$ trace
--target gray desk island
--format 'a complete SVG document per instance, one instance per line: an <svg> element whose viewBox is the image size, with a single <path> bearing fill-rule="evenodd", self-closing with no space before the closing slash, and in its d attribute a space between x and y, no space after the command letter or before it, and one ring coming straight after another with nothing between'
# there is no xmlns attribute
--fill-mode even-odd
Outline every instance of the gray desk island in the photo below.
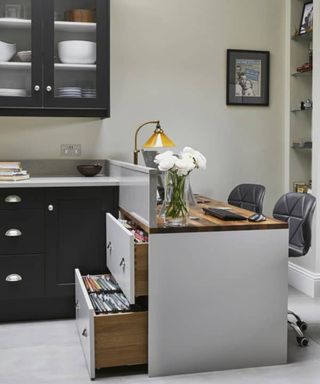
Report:
<svg viewBox="0 0 320 384"><path fill-rule="evenodd" d="M77 315L79 332L89 369L91 378L95 378L95 368L99 368L117 365L148 363L149 376L157 376L270 365L287 363L287 275L288 233L287 224L270 218L263 223L239 222L225 222L202 214L201 208L205 206L220 206L226 204L212 200L205 204L199 204L192 209L192 216L198 216L199 220L190 222L189 226L177 229L166 228L156 216L156 175L154 170L129 164L109 161L109 175L119 181L119 206L122 217L133 221L150 235L147 248L146 290L149 300L148 311L140 313L107 315L96 315L85 294L80 272L76 270L78 303L80 307ZM142 261L125 228L111 215L107 215L107 243L113 251L107 250L107 266L130 302L135 303L138 276L137 267ZM235 208L237 212L249 218L252 212ZM127 339L122 337L130 326L136 336L128 335ZM126 319L126 328L116 327ZM82 337L84 328L86 337Z"/></svg>

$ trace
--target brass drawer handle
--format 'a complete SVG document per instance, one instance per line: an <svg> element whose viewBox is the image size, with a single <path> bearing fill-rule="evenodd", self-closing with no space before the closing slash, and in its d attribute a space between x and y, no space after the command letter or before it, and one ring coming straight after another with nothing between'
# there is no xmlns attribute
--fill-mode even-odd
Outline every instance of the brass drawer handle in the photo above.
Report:
<svg viewBox="0 0 320 384"><path fill-rule="evenodd" d="M22 277L18 274L12 274L8 275L5 279L5 281L10 282L18 282L22 280Z"/></svg>
<svg viewBox="0 0 320 384"><path fill-rule="evenodd" d="M82 333L82 336L87 337L88 336L87 333L87 329L85 328Z"/></svg>
<svg viewBox="0 0 320 384"><path fill-rule="evenodd" d="M5 236L10 237L18 237L22 235L22 232L18 229L16 229L12 228L14 229L9 229L5 232Z"/></svg>
<svg viewBox="0 0 320 384"><path fill-rule="evenodd" d="M9 195L5 197L4 201L7 203L20 203L22 200L20 196L16 195Z"/></svg>

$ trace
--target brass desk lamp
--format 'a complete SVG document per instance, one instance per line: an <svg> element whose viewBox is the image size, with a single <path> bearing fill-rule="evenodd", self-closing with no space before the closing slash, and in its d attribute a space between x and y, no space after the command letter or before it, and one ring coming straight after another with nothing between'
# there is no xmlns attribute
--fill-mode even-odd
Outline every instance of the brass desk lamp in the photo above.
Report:
<svg viewBox="0 0 320 384"><path fill-rule="evenodd" d="M153 134L152 135L146 142L143 146L145 148L152 148L171 147L175 146L174 142L166 135L160 125L160 121L148 121L138 127L135 133L134 154L134 158L133 160L134 164L138 164L138 154L140 151L140 149L138 149L138 134L142 127L149 124L156 124L156 127Z"/></svg>

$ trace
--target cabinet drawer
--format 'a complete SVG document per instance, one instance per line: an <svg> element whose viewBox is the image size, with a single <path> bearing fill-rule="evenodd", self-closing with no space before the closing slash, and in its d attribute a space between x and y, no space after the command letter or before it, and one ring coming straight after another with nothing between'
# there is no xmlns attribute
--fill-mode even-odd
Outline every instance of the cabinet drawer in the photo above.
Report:
<svg viewBox="0 0 320 384"><path fill-rule="evenodd" d="M17 256L8 255L0 257L0 299L18 299L44 296L44 259L43 255L19 255Z"/></svg>
<svg viewBox="0 0 320 384"><path fill-rule="evenodd" d="M43 190L34 188L26 189L14 188L14 189L0 188L0 210L5 209L5 210L12 209L31 209L42 208L44 203Z"/></svg>
<svg viewBox="0 0 320 384"><path fill-rule="evenodd" d="M44 213L40 210L19 210L15 211L1 210L0 213L0 254L19 254L40 253L43 251L44 233Z"/></svg>
<svg viewBox="0 0 320 384"><path fill-rule="evenodd" d="M90 376L93 380L95 376L95 369L118 366L143 364L147 364L147 338L148 316L147 311L96 315L83 281L80 271L76 268L75 272L76 294L76 322L80 339Z"/></svg>
<svg viewBox="0 0 320 384"><path fill-rule="evenodd" d="M125 228L121 222L109 213L107 213L106 233L107 245L107 266L124 293L131 304L135 304L135 297L149 294L148 293L148 244L135 244L134 240L134 236L129 230Z"/></svg>

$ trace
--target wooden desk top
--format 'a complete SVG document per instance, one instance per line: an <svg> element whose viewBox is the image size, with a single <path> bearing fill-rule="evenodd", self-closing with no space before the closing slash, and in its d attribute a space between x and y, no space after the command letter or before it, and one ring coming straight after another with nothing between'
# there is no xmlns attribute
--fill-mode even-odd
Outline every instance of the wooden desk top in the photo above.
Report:
<svg viewBox="0 0 320 384"><path fill-rule="evenodd" d="M158 223L157 227L151 228L148 227L142 223L129 213L121 209L121 212L130 219L138 224L142 229L151 234L158 233L174 233L197 232L224 231L247 230L285 229L288 228L288 224L284 222L268 217L266 221L260 222L251 222L247 220L239 221L226 221L209 215L205 215L201 208L212 207L232 207L231 213L232 212L239 214L247 218L251 216L254 212L229 205L226 203L211 199L197 194L196 199L198 203L196 206L190 206L190 218L187 226L179 227L166 227L160 217L158 217ZM194 221L192 217L198 218Z"/></svg>

